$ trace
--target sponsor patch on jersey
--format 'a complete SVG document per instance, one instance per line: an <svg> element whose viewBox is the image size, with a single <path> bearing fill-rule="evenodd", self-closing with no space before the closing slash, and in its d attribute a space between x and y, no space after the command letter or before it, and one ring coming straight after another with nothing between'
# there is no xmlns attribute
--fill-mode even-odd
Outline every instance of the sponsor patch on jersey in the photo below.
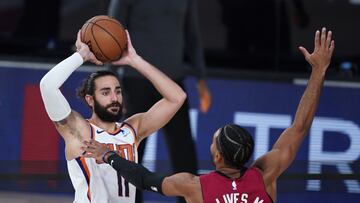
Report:
<svg viewBox="0 0 360 203"><path fill-rule="evenodd" d="M123 129L119 132L121 133L123 137L127 137L131 132L130 130L125 128L126 129Z"/></svg>

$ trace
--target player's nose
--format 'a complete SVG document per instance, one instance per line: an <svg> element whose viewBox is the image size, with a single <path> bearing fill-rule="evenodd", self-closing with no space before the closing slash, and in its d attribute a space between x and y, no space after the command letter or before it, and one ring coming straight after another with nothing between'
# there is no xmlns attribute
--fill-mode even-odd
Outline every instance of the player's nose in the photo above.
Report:
<svg viewBox="0 0 360 203"><path fill-rule="evenodd" d="M111 98L110 98L112 102L114 102L118 101L118 98L116 94L114 93L112 93L111 96Z"/></svg>

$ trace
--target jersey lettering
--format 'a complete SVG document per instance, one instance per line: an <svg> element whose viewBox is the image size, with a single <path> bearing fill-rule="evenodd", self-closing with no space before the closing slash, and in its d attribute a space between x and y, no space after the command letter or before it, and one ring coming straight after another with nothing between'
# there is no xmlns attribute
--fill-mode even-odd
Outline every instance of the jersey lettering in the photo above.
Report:
<svg viewBox="0 0 360 203"><path fill-rule="evenodd" d="M263 203L264 200L260 200L258 196L254 201L254 203Z"/></svg>
<svg viewBox="0 0 360 203"><path fill-rule="evenodd" d="M200 176L201 189L203 194L204 199L204 203L267 203L271 203L273 202L267 193L264 184L262 175L260 171L256 168L252 167L245 170L241 177L235 179L229 178L217 171L213 171L209 173Z"/></svg>
<svg viewBox="0 0 360 203"><path fill-rule="evenodd" d="M110 143L106 144L108 148L115 151L119 156L127 160L131 161L135 161L134 152L133 154L133 149L132 145L128 144L117 144Z"/></svg>
<svg viewBox="0 0 360 203"><path fill-rule="evenodd" d="M132 145L128 144L119 144L110 143L106 144L110 149L115 151L119 156L127 160L131 161L135 161L134 152L133 154L133 149ZM129 183L123 177L118 174L117 173L118 182L118 186L119 190L118 191L118 195L121 196L129 197ZM123 186L125 190L124 194L123 192Z"/></svg>
<svg viewBox="0 0 360 203"><path fill-rule="evenodd" d="M243 203L247 203L248 194L244 193L241 195L241 200Z"/></svg>
<svg viewBox="0 0 360 203"><path fill-rule="evenodd" d="M247 193L243 193L242 192L241 197L239 193L227 193L229 194L224 194L221 199L217 198L215 199L216 203L248 203L248 195ZM264 200L262 200L258 197L257 196L253 203L263 203ZM240 200L239 198L240 196Z"/></svg>

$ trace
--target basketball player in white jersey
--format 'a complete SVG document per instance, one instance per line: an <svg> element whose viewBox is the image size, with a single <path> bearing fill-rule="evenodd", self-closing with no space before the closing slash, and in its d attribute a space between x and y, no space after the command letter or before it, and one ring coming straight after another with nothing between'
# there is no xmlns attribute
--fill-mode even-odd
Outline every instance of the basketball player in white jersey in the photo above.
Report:
<svg viewBox="0 0 360 203"><path fill-rule="evenodd" d="M81 149L84 141L89 141L93 139L105 144L127 160L137 162L137 147L140 141L166 124L174 115L181 106L186 97L185 93L180 87L161 72L143 59L138 55L132 45L128 32L128 48L119 60L112 64L117 65L127 65L134 68L150 81L163 97L146 112L133 115L121 123L117 123L122 116L123 104L122 90L118 78L110 71L100 71L93 73L85 80L78 91L78 95L82 97L92 110L92 116L88 119L83 118L80 114L70 108L69 104L60 91L59 88L72 73L86 61L92 62L98 65L103 65L95 57L87 45L81 42L79 32L77 38L76 45L77 51L51 69L41 80L40 87L42 97L47 113L64 140L66 145L65 152L68 165L69 174L75 190L75 197L74 202L78 203L106 203L130 203L135 202L135 187L127 182L112 169L110 165L97 164L95 159L80 157L86 152Z"/></svg>

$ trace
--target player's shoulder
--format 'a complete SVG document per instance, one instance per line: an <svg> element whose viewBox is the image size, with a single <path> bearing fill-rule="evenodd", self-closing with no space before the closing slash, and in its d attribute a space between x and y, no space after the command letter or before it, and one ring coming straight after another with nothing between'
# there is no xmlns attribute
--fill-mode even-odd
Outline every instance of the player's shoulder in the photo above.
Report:
<svg viewBox="0 0 360 203"><path fill-rule="evenodd" d="M178 173L165 177L162 182L162 193L168 196L182 196L186 198L187 199L192 199L201 191L201 187L199 179L194 175L189 173L184 172Z"/></svg>
<svg viewBox="0 0 360 203"><path fill-rule="evenodd" d="M64 138L67 137L72 138L70 137L77 138L86 138L90 131L90 126L87 120L83 118L83 116L79 113L73 110L71 110L70 114L64 119L60 121L54 122L55 126L57 130Z"/></svg>
<svg viewBox="0 0 360 203"><path fill-rule="evenodd" d="M130 121L129 123L126 119L125 121L117 123L116 123L117 125L120 129L120 131L124 131L129 132L133 134L135 136L137 135L137 131L136 129Z"/></svg>
<svg viewBox="0 0 360 203"><path fill-rule="evenodd" d="M125 121L121 122L124 123L128 125L132 126L132 128L136 129L142 117L142 114L144 113L138 113L136 114L135 114L123 120Z"/></svg>
<svg viewBox="0 0 360 203"><path fill-rule="evenodd" d="M180 172L182 173L177 173L171 176L166 177L166 179L172 181L170 182L175 182L181 185L187 185L187 186L200 184L200 180L199 176L197 176L193 174L186 172Z"/></svg>

